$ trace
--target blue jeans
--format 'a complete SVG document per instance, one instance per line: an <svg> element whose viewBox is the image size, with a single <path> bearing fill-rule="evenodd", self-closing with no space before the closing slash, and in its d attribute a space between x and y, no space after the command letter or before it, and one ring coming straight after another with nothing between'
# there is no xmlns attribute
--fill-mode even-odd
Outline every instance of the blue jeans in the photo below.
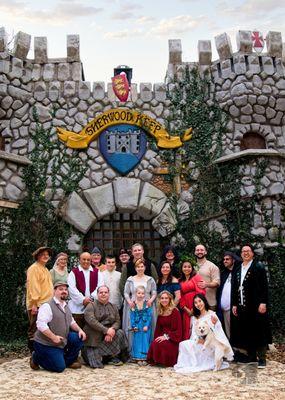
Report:
<svg viewBox="0 0 285 400"><path fill-rule="evenodd" d="M83 346L83 341L79 338L78 333L70 332L67 338L67 343L64 348L60 348L41 344L35 341L34 342L34 351L32 356L34 363L39 365L46 370L54 372L61 372L67 367L73 363L78 357L79 352Z"/></svg>

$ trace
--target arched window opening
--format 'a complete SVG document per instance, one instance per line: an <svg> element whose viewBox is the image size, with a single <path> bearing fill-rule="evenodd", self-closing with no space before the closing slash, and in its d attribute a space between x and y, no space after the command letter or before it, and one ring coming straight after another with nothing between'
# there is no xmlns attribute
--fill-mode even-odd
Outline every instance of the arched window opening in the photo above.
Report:
<svg viewBox="0 0 285 400"><path fill-rule="evenodd" d="M255 149L266 149L266 142L264 138L259 134L255 132L249 132L245 134L244 135L240 144L240 150Z"/></svg>

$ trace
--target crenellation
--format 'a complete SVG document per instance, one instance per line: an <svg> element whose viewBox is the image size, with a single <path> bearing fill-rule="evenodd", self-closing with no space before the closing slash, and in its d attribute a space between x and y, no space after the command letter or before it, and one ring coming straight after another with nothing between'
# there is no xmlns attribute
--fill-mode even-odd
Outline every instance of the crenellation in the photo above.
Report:
<svg viewBox="0 0 285 400"><path fill-rule="evenodd" d="M243 53L248 54L252 53L253 44L252 43L252 32L250 31L244 31L240 30L237 34L237 51Z"/></svg>
<svg viewBox="0 0 285 400"><path fill-rule="evenodd" d="M199 63L199 64L204 66L205 65L211 65L212 61L212 54L211 41L209 40L200 40L199 39L198 44Z"/></svg>
<svg viewBox="0 0 285 400"><path fill-rule="evenodd" d="M5 52L7 47L7 35L4 27L0 27L0 52Z"/></svg>
<svg viewBox="0 0 285 400"><path fill-rule="evenodd" d="M79 62L80 60L80 39L79 35L67 35L67 61L70 62Z"/></svg>
<svg viewBox="0 0 285 400"><path fill-rule="evenodd" d="M35 37L34 40L34 57L35 63L41 64L45 64L49 62L48 59L48 58L47 37Z"/></svg>
<svg viewBox="0 0 285 400"><path fill-rule="evenodd" d="M144 102L150 102L152 99L153 98L152 85L151 83L141 83L140 86L140 96L139 94L140 99Z"/></svg>
<svg viewBox="0 0 285 400"><path fill-rule="evenodd" d="M277 32L269 31L266 37L267 51L269 56L274 57L281 58L282 56L282 36L280 32Z"/></svg>
<svg viewBox="0 0 285 400"><path fill-rule="evenodd" d="M93 84L93 88L92 90L93 96L95 100L103 100L105 96L105 82L94 82Z"/></svg>
<svg viewBox="0 0 285 400"><path fill-rule="evenodd" d="M168 41L169 47L169 64L174 64L174 65L183 63L182 62L182 44L180 39L172 39Z"/></svg>
<svg viewBox="0 0 285 400"><path fill-rule="evenodd" d="M166 85L163 83L155 83L154 86L154 95L156 100L160 102L164 102L166 99Z"/></svg>
<svg viewBox="0 0 285 400"><path fill-rule="evenodd" d="M87 100L90 96L91 92L91 83L89 82L85 82L79 82L79 84L78 95L79 99L83 100Z"/></svg>
<svg viewBox="0 0 285 400"><path fill-rule="evenodd" d="M12 54L17 58L24 60L27 58L28 53L30 49L31 39L31 35L25 33L20 31L16 35L14 44L14 48Z"/></svg>
<svg viewBox="0 0 285 400"><path fill-rule="evenodd" d="M232 47L230 38L228 34L226 32L215 37L215 42L217 51L219 55L220 60L222 61L232 57L233 55Z"/></svg>

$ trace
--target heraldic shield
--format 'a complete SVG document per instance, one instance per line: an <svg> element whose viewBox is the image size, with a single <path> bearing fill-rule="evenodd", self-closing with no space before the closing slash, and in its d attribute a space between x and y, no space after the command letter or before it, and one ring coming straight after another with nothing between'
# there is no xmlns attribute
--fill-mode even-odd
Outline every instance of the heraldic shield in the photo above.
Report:
<svg viewBox="0 0 285 400"><path fill-rule="evenodd" d="M126 124L119 124L110 127L101 133L99 139L99 144L100 150L107 163L113 168L121 174L124 175L133 169L139 163L146 151L146 145L147 141L146 134L143 129L142 129L137 126Z"/></svg>

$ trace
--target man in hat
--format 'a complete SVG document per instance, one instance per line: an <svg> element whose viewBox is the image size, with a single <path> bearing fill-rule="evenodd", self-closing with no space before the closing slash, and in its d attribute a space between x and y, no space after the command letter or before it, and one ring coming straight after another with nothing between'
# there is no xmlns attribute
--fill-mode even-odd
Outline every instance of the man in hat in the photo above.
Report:
<svg viewBox="0 0 285 400"><path fill-rule="evenodd" d="M35 260L35 262L28 268L27 272L26 295L26 303L29 321L28 336L28 346L31 352L33 349L33 339L36 329L36 322L38 310L41 305L51 299L53 295L53 286L51 276L49 270L45 267L50 258L52 254L52 250L47 247L40 247L32 254Z"/></svg>
<svg viewBox="0 0 285 400"><path fill-rule="evenodd" d="M106 265L102 263L103 253L99 248L100 247L95 246L92 250L91 255L91 263L94 268L96 268L101 272L105 271L106 269Z"/></svg>
<svg viewBox="0 0 285 400"><path fill-rule="evenodd" d="M230 341L230 332L231 310L231 295L232 281L232 277L235 272L236 268L236 262L241 260L235 253L229 251L225 251L223 259L223 267L221 270L220 278L221 277L220 285L217 290L217 313L222 323L225 333Z"/></svg>
<svg viewBox="0 0 285 400"><path fill-rule="evenodd" d="M89 252L84 252L80 255L79 262L79 266L75 268L69 273L68 280L70 297L69 306L75 320L82 329L84 325L84 309L89 303L93 302L97 295L96 288L104 284L103 274L96 268L91 265L91 256Z"/></svg>
<svg viewBox="0 0 285 400"><path fill-rule="evenodd" d="M57 281L54 286L54 295L52 299L39 308L37 322L37 330L34 339L34 349L30 361L30 367L36 371L40 366L45 369L54 372L61 372L67 367L75 369L81 368L81 364L77 361L79 353L83 345L83 341L86 339L86 335L76 323L73 318L66 301L68 297L68 283Z"/></svg>

